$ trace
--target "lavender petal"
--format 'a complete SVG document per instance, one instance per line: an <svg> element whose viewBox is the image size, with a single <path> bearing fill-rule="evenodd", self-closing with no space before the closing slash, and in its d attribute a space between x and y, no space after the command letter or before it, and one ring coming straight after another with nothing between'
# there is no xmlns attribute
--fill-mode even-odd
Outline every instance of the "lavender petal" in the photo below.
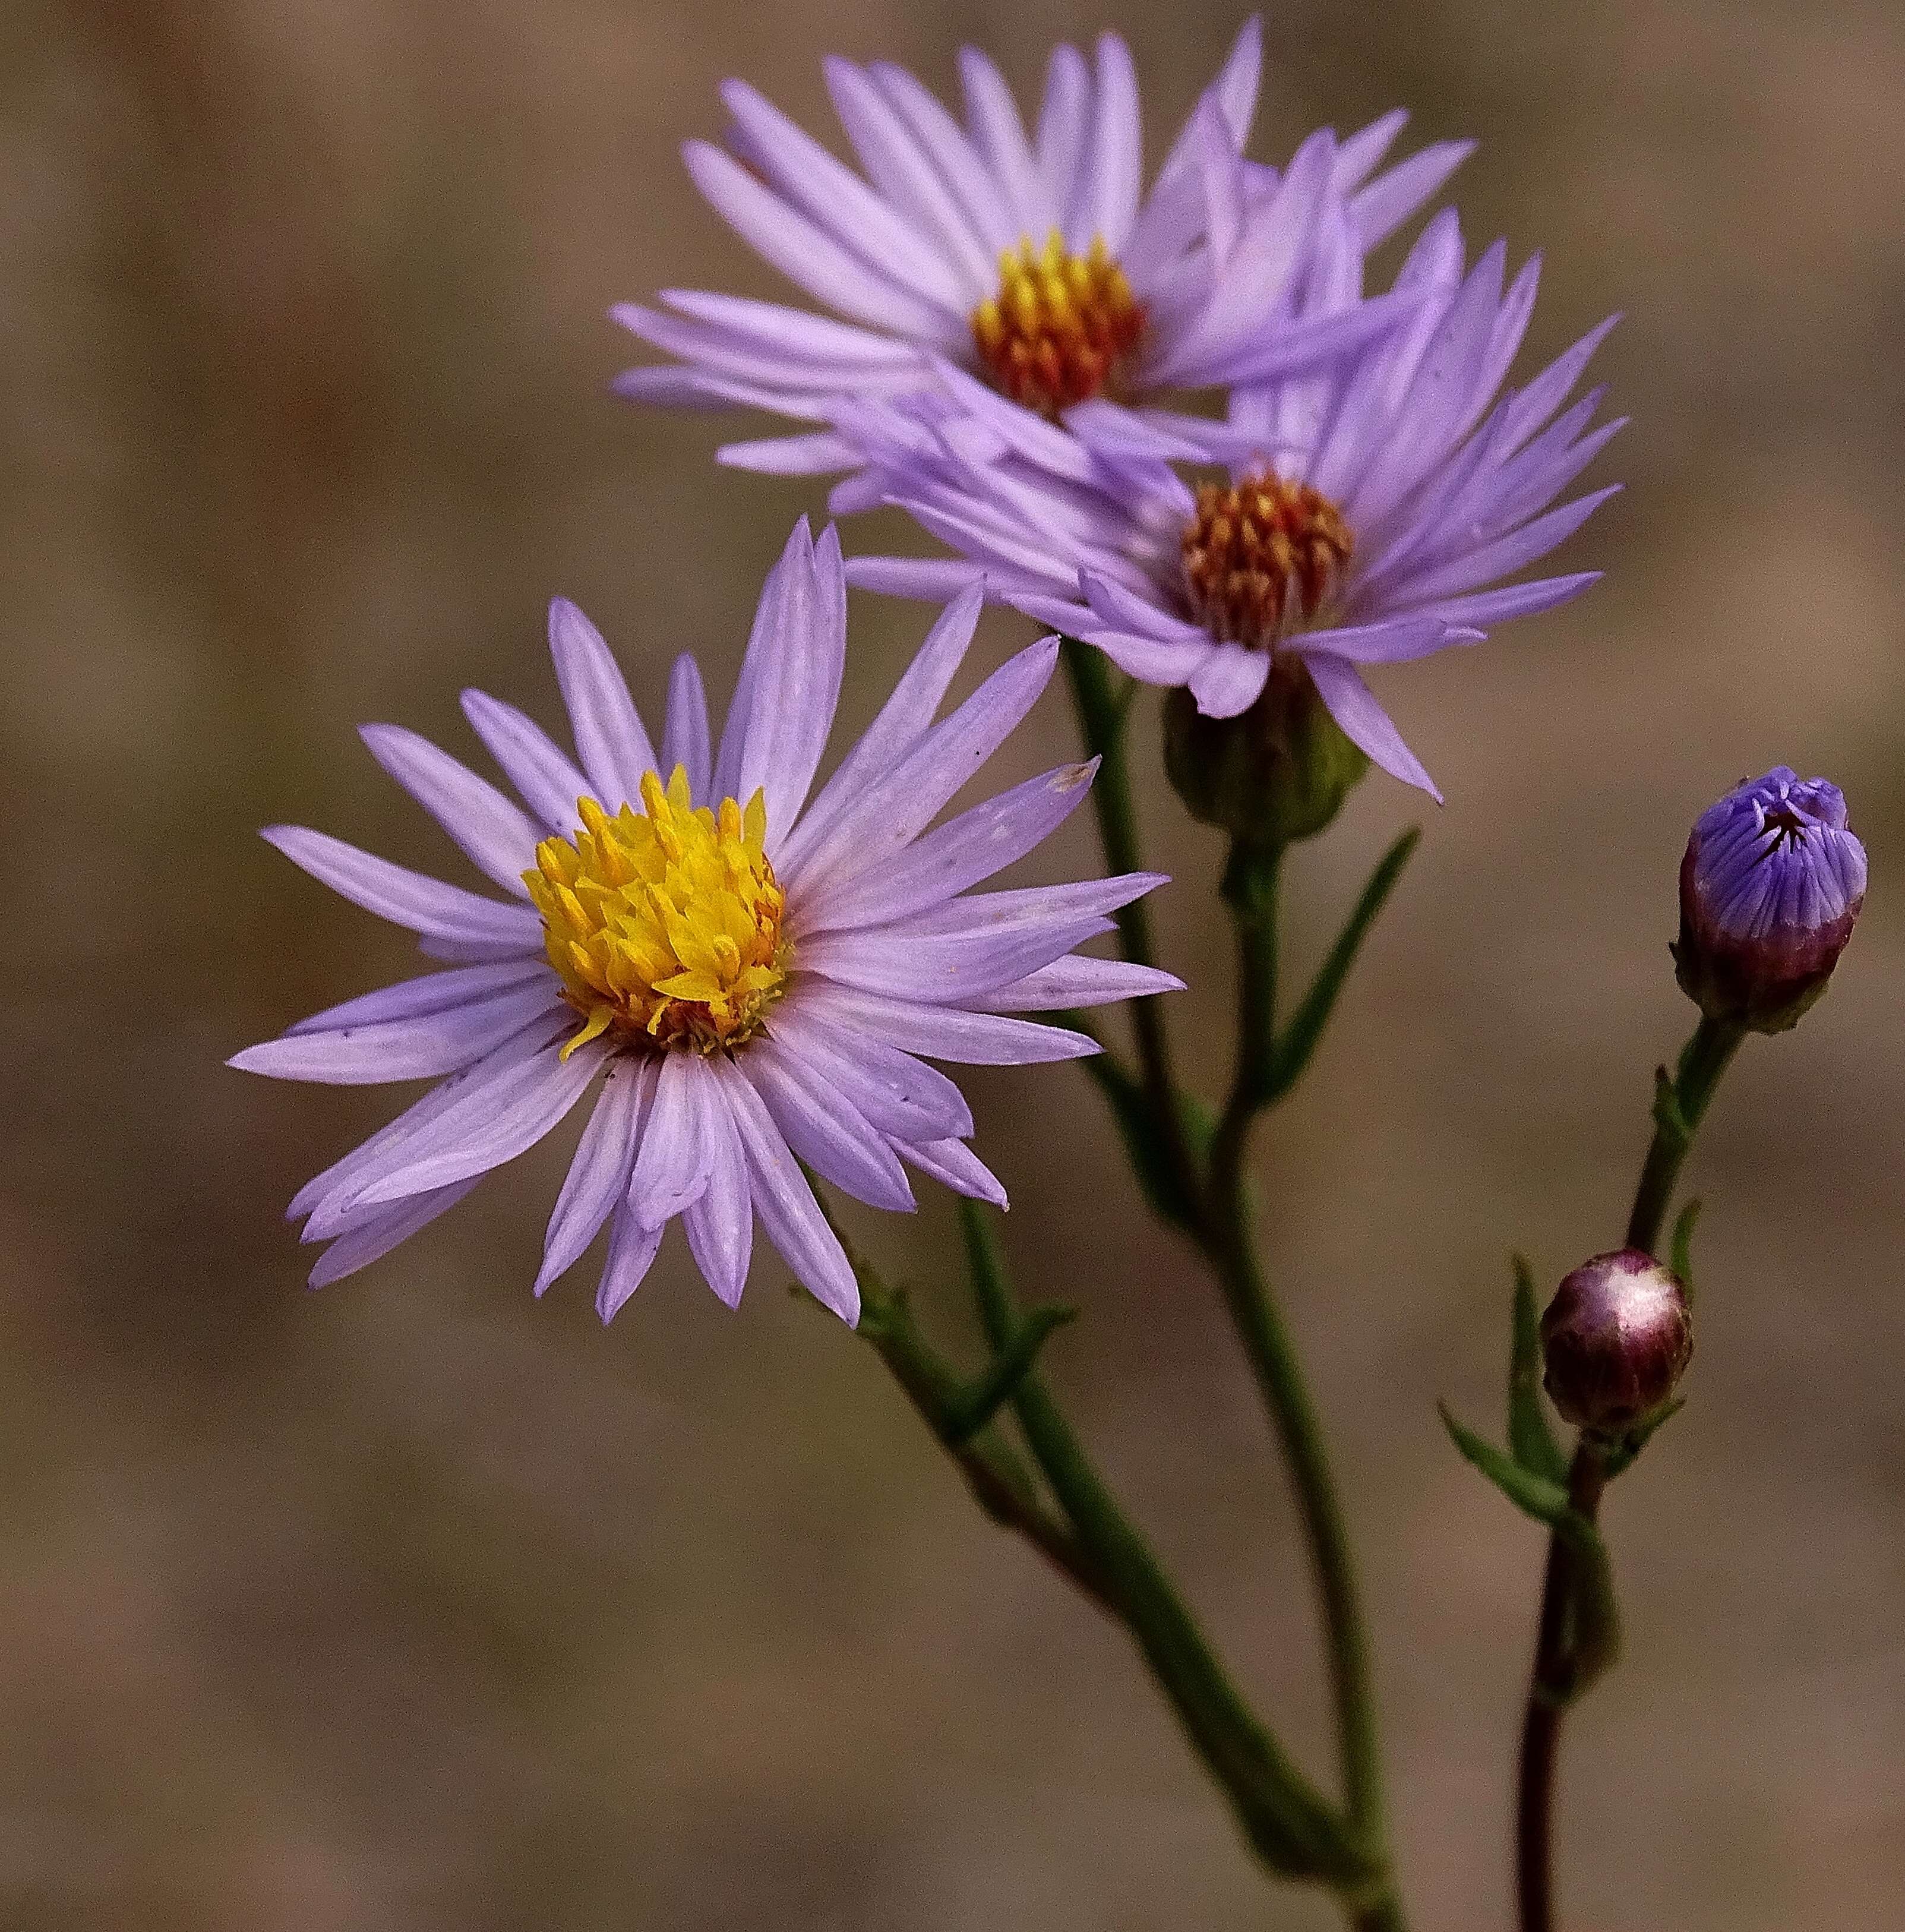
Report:
<svg viewBox="0 0 1905 1932"><path fill-rule="evenodd" d="M406 1165L362 1190L359 1199L367 1203L400 1199L488 1171L518 1156L551 1130L583 1096L606 1056L602 1042L586 1044L564 1060L553 1046L478 1096L462 1101L415 1136Z"/></svg>
<svg viewBox="0 0 1905 1932"><path fill-rule="evenodd" d="M1344 659L1318 652L1306 656L1305 662L1324 704L1340 728L1380 766L1402 782L1423 789L1441 804L1443 796L1352 664Z"/></svg>
<svg viewBox="0 0 1905 1932"><path fill-rule="evenodd" d="M591 785L577 765L520 710L472 688L462 693L461 703L466 718L514 788L547 830L567 836L578 825L578 800L591 792Z"/></svg>
<svg viewBox="0 0 1905 1932"><path fill-rule="evenodd" d="M310 1271L309 1283L314 1288L331 1285L376 1261L458 1203L475 1186L480 1175L398 1202L380 1214L366 1218L332 1240Z"/></svg>
<svg viewBox="0 0 1905 1932"><path fill-rule="evenodd" d="M695 1264L717 1297L730 1308L737 1306L744 1289L752 1250L753 1216L747 1166L736 1118L736 1105L725 1076L736 1073L730 1063L702 1062L709 1071L711 1095L703 1112L704 1142L708 1160L707 1186L682 1213L683 1226Z"/></svg>
<svg viewBox="0 0 1905 1932"><path fill-rule="evenodd" d="M947 718L928 731L910 753L862 791L818 839L788 853L784 875L789 888L815 897L829 885L889 856L908 843L932 819L1019 723L1048 684L1057 662L1058 644L1053 639L1034 645L1007 662Z"/></svg>
<svg viewBox="0 0 1905 1932"><path fill-rule="evenodd" d="M734 1129L745 1156L747 1193L770 1240L808 1291L851 1327L857 1322L859 1292L850 1264L820 1210L790 1150L760 1100L734 1065L724 1062L718 1070L730 1104Z"/></svg>
<svg viewBox="0 0 1905 1932"><path fill-rule="evenodd" d="M1002 1210L1009 1209L1009 1198L1002 1184L962 1140L948 1139L935 1142L902 1146L898 1148L902 1159L960 1194L988 1202Z"/></svg>
<svg viewBox="0 0 1905 1932"><path fill-rule="evenodd" d="M963 1136L973 1132L973 1119L963 1095L953 1082L880 1036L880 1028L863 1024L856 1002L869 998L802 974L772 1022L773 1039L810 1082L830 1085L844 1095L880 1132L906 1140Z"/></svg>
<svg viewBox="0 0 1905 1932"><path fill-rule="evenodd" d="M559 1004L560 996L551 978L545 975L527 986L448 1010L378 1022L360 1023L332 1031L296 1033L245 1049L227 1060L234 1068L271 1077L335 1084L375 1084L442 1076L470 1064Z"/></svg>
<svg viewBox="0 0 1905 1932"><path fill-rule="evenodd" d="M604 1324L610 1322L639 1286L651 1267L662 1240L663 1228L646 1228L626 1205L614 1216L604 1270L598 1285L596 1304L597 1315Z"/></svg>
<svg viewBox="0 0 1905 1932"><path fill-rule="evenodd" d="M538 952L542 945L541 921L530 908L496 902L467 890L410 871L321 832L300 826L266 827L262 836L300 868L367 910L430 938L440 938L482 950L478 957L500 958Z"/></svg>
<svg viewBox="0 0 1905 1932"><path fill-rule="evenodd" d="M946 902L990 878L1033 850L1070 817L1086 796L1099 761L1062 766L991 799L925 835L882 866L859 872L825 900L822 916L833 928L888 923ZM790 930L795 940L813 928L811 921L794 920Z"/></svg>
<svg viewBox="0 0 1905 1932"><path fill-rule="evenodd" d="M611 1212L626 1198L645 1106L652 1098L658 1066L656 1058L622 1056L610 1063L600 1094L580 1141L547 1228L543 1259L533 1288L538 1298L580 1257Z"/></svg>
<svg viewBox="0 0 1905 1932"><path fill-rule="evenodd" d="M335 1032L350 1027L382 1023L466 1006L518 988L548 974L545 962L524 960L496 962L430 973L363 994L318 1012L284 1029L286 1035Z"/></svg>
<svg viewBox="0 0 1905 1932"><path fill-rule="evenodd" d="M702 679L696 661L690 653L682 652L676 658L670 674L658 775L667 779L678 766L686 772L692 798L699 802L710 802L711 742L708 708Z"/></svg>
<svg viewBox="0 0 1905 1932"><path fill-rule="evenodd" d="M484 875L521 898L528 897L521 874L533 860L538 834L523 812L497 790L417 734L397 725L370 724L360 728L360 736L380 765L428 812Z"/></svg>
<svg viewBox="0 0 1905 1932"><path fill-rule="evenodd" d="M594 787L598 801L610 813L639 800L640 779L658 768L657 758L621 672L598 632L577 606L563 598L552 600L549 614L549 645L584 770Z"/></svg>
<svg viewBox="0 0 1905 1932"><path fill-rule="evenodd" d="M885 1139L840 1091L824 1082L809 1079L799 1060L770 1038L754 1041L739 1066L765 1105L777 1129L794 1152L820 1174L863 1202L893 1211L910 1212L916 1205L903 1171Z"/></svg>

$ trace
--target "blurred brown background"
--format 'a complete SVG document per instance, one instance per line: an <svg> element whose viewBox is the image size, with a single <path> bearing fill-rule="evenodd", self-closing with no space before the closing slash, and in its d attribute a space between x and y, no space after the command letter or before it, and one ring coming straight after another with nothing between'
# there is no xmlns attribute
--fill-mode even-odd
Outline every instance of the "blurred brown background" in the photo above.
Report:
<svg viewBox="0 0 1905 1932"><path fill-rule="evenodd" d="M772 290L692 194L676 157L718 122L718 80L740 72L829 128L824 50L915 64L938 88L963 38L1032 88L1050 41L1120 25L1139 58L1155 142L1186 110L1238 24L1233 8L1057 3L382 7L362 0L15 1L0 18L0 660L12 912L5 925L0 1172L0 1924L64 1928L1138 1932L1138 1928L1324 1927L1327 1903L1264 1888L1118 1635L977 1516L868 1352L784 1293L764 1261L739 1319L710 1298L675 1246L611 1331L594 1322L586 1269L539 1305L527 1293L565 1146L542 1149L368 1275L310 1296L278 1214L306 1176L387 1115L376 1090L292 1089L225 1071L220 1061L279 1026L406 969L394 932L296 875L255 837L280 818L462 875L352 735L368 717L471 748L454 694L478 682L553 719L542 611L559 589L580 599L657 700L668 656L692 645L724 693L760 578L814 491L717 472L708 419L637 415L604 386L626 356L610 302L672 282ZM1678 850L1694 814L1729 783L1782 759L1838 778L1872 849L1876 886L1838 986L1800 1035L1755 1046L1724 1094L1696 1160L1706 1294L1688 1412L1611 1509L1631 1654L1570 1738L1564 1770L1571 1922L1604 1932L1892 1932L1905 1922L1905 1300L1900 1280L1905 20L1896 6L1636 0L1331 8L1288 3L1271 20L1256 152L1414 110L1414 138L1470 134L1484 146L1456 182L1475 239L1548 252L1531 358L1621 308L1600 372L1634 422L1594 475L1630 487L1570 548L1608 581L1569 610L1388 679L1383 688L1451 798L1400 894L1309 1085L1264 1152L1274 1262L1334 1432L1379 1636L1402 1859L1429 1932L1507 1924L1510 1735L1531 1628L1537 1534L1463 1468L1443 1441L1432 1400L1493 1422L1507 1296L1506 1250L1528 1246L1550 1276L1610 1244L1645 1133L1648 1071L1684 1033L1665 951ZM983 1149L1015 1191L1009 1230L1024 1286L1086 1304L1054 1370L1132 1505L1267 1707L1321 1772L1328 1764L1313 1637L1291 1512L1214 1296L1130 1206L1084 1080L1060 1068L971 1081ZM1174 1010L1182 1052L1219 1078L1227 973L1210 905L1216 854L1166 794L1148 807L1172 961L1196 982ZM1297 867L1297 946L1307 958L1416 800L1378 777ZM861 1224L968 1347L942 1196L915 1222ZM926 614L856 599L850 722L868 716ZM1000 764L1004 776L1065 754L1057 694ZM1034 876L1090 862L1082 820Z"/></svg>

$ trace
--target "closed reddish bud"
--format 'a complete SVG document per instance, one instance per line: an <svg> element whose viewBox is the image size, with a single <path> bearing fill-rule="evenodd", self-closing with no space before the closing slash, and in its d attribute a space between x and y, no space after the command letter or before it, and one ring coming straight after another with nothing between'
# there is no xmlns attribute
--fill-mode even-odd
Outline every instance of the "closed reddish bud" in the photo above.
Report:
<svg viewBox="0 0 1905 1932"><path fill-rule="evenodd" d="M1693 1342L1690 1312L1682 1285L1673 1274L1642 1250L1627 1249L1592 1257L1563 1279L1540 1324L1545 1368L1544 1387L1562 1415L1593 1433L1616 1436L1660 1407L1670 1397L1691 1358Z"/></svg>

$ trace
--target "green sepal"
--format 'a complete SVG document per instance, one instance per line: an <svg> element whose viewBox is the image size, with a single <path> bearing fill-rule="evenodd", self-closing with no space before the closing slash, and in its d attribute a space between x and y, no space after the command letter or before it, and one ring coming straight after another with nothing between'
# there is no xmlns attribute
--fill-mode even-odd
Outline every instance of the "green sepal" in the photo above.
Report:
<svg viewBox="0 0 1905 1932"><path fill-rule="evenodd" d="M1149 1096L1141 1083L1107 1053L1084 1059L1083 1066L1106 1097L1148 1207L1160 1220L1194 1235L1198 1227L1202 1204L1198 1199L1185 1199ZM1184 1094L1178 1098L1180 1130L1198 1178L1206 1173L1216 1121L1211 1110L1197 1098Z"/></svg>
<svg viewBox="0 0 1905 1932"><path fill-rule="evenodd" d="M1180 686L1168 693L1162 709L1163 760L1166 777L1193 818L1246 843L1279 848L1317 835L1335 818L1348 793L1370 770L1370 760L1337 725L1300 658L1278 652L1258 699L1239 716L1219 718L1202 714L1188 689Z"/></svg>
<svg viewBox="0 0 1905 1932"><path fill-rule="evenodd" d="M1565 1484L1568 1460L1550 1426L1543 1401L1544 1360L1538 1300L1532 1269L1526 1257L1517 1254L1512 1258L1516 1282L1513 1308L1513 1336L1508 1392L1508 1434L1514 1459L1526 1470L1557 1485Z"/></svg>
<svg viewBox="0 0 1905 1932"><path fill-rule="evenodd" d="M1624 1472L1635 1461L1654 1433L1684 1406L1684 1398L1673 1397L1621 1435L1603 1444L1604 1459L1610 1480Z"/></svg>

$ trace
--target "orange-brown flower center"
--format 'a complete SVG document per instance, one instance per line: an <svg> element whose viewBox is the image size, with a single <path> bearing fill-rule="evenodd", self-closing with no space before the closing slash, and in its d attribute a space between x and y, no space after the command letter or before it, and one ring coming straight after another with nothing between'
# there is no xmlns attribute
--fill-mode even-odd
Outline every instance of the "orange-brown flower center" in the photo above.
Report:
<svg viewBox="0 0 1905 1932"><path fill-rule="evenodd" d="M1028 237L1001 254L1000 292L980 304L971 317L972 333L981 358L1000 390L1023 406L1050 416L1070 406L1118 390L1144 327L1145 317L1120 267L1098 238L1083 256L1069 253L1055 230L1038 250Z"/></svg>
<svg viewBox="0 0 1905 1932"><path fill-rule="evenodd" d="M1184 586L1192 613L1219 640L1268 650L1317 614L1334 598L1353 549L1353 536L1338 506L1308 484L1288 482L1268 470L1233 484L1205 484L1198 489L1196 513L1183 532L1181 545Z"/></svg>

